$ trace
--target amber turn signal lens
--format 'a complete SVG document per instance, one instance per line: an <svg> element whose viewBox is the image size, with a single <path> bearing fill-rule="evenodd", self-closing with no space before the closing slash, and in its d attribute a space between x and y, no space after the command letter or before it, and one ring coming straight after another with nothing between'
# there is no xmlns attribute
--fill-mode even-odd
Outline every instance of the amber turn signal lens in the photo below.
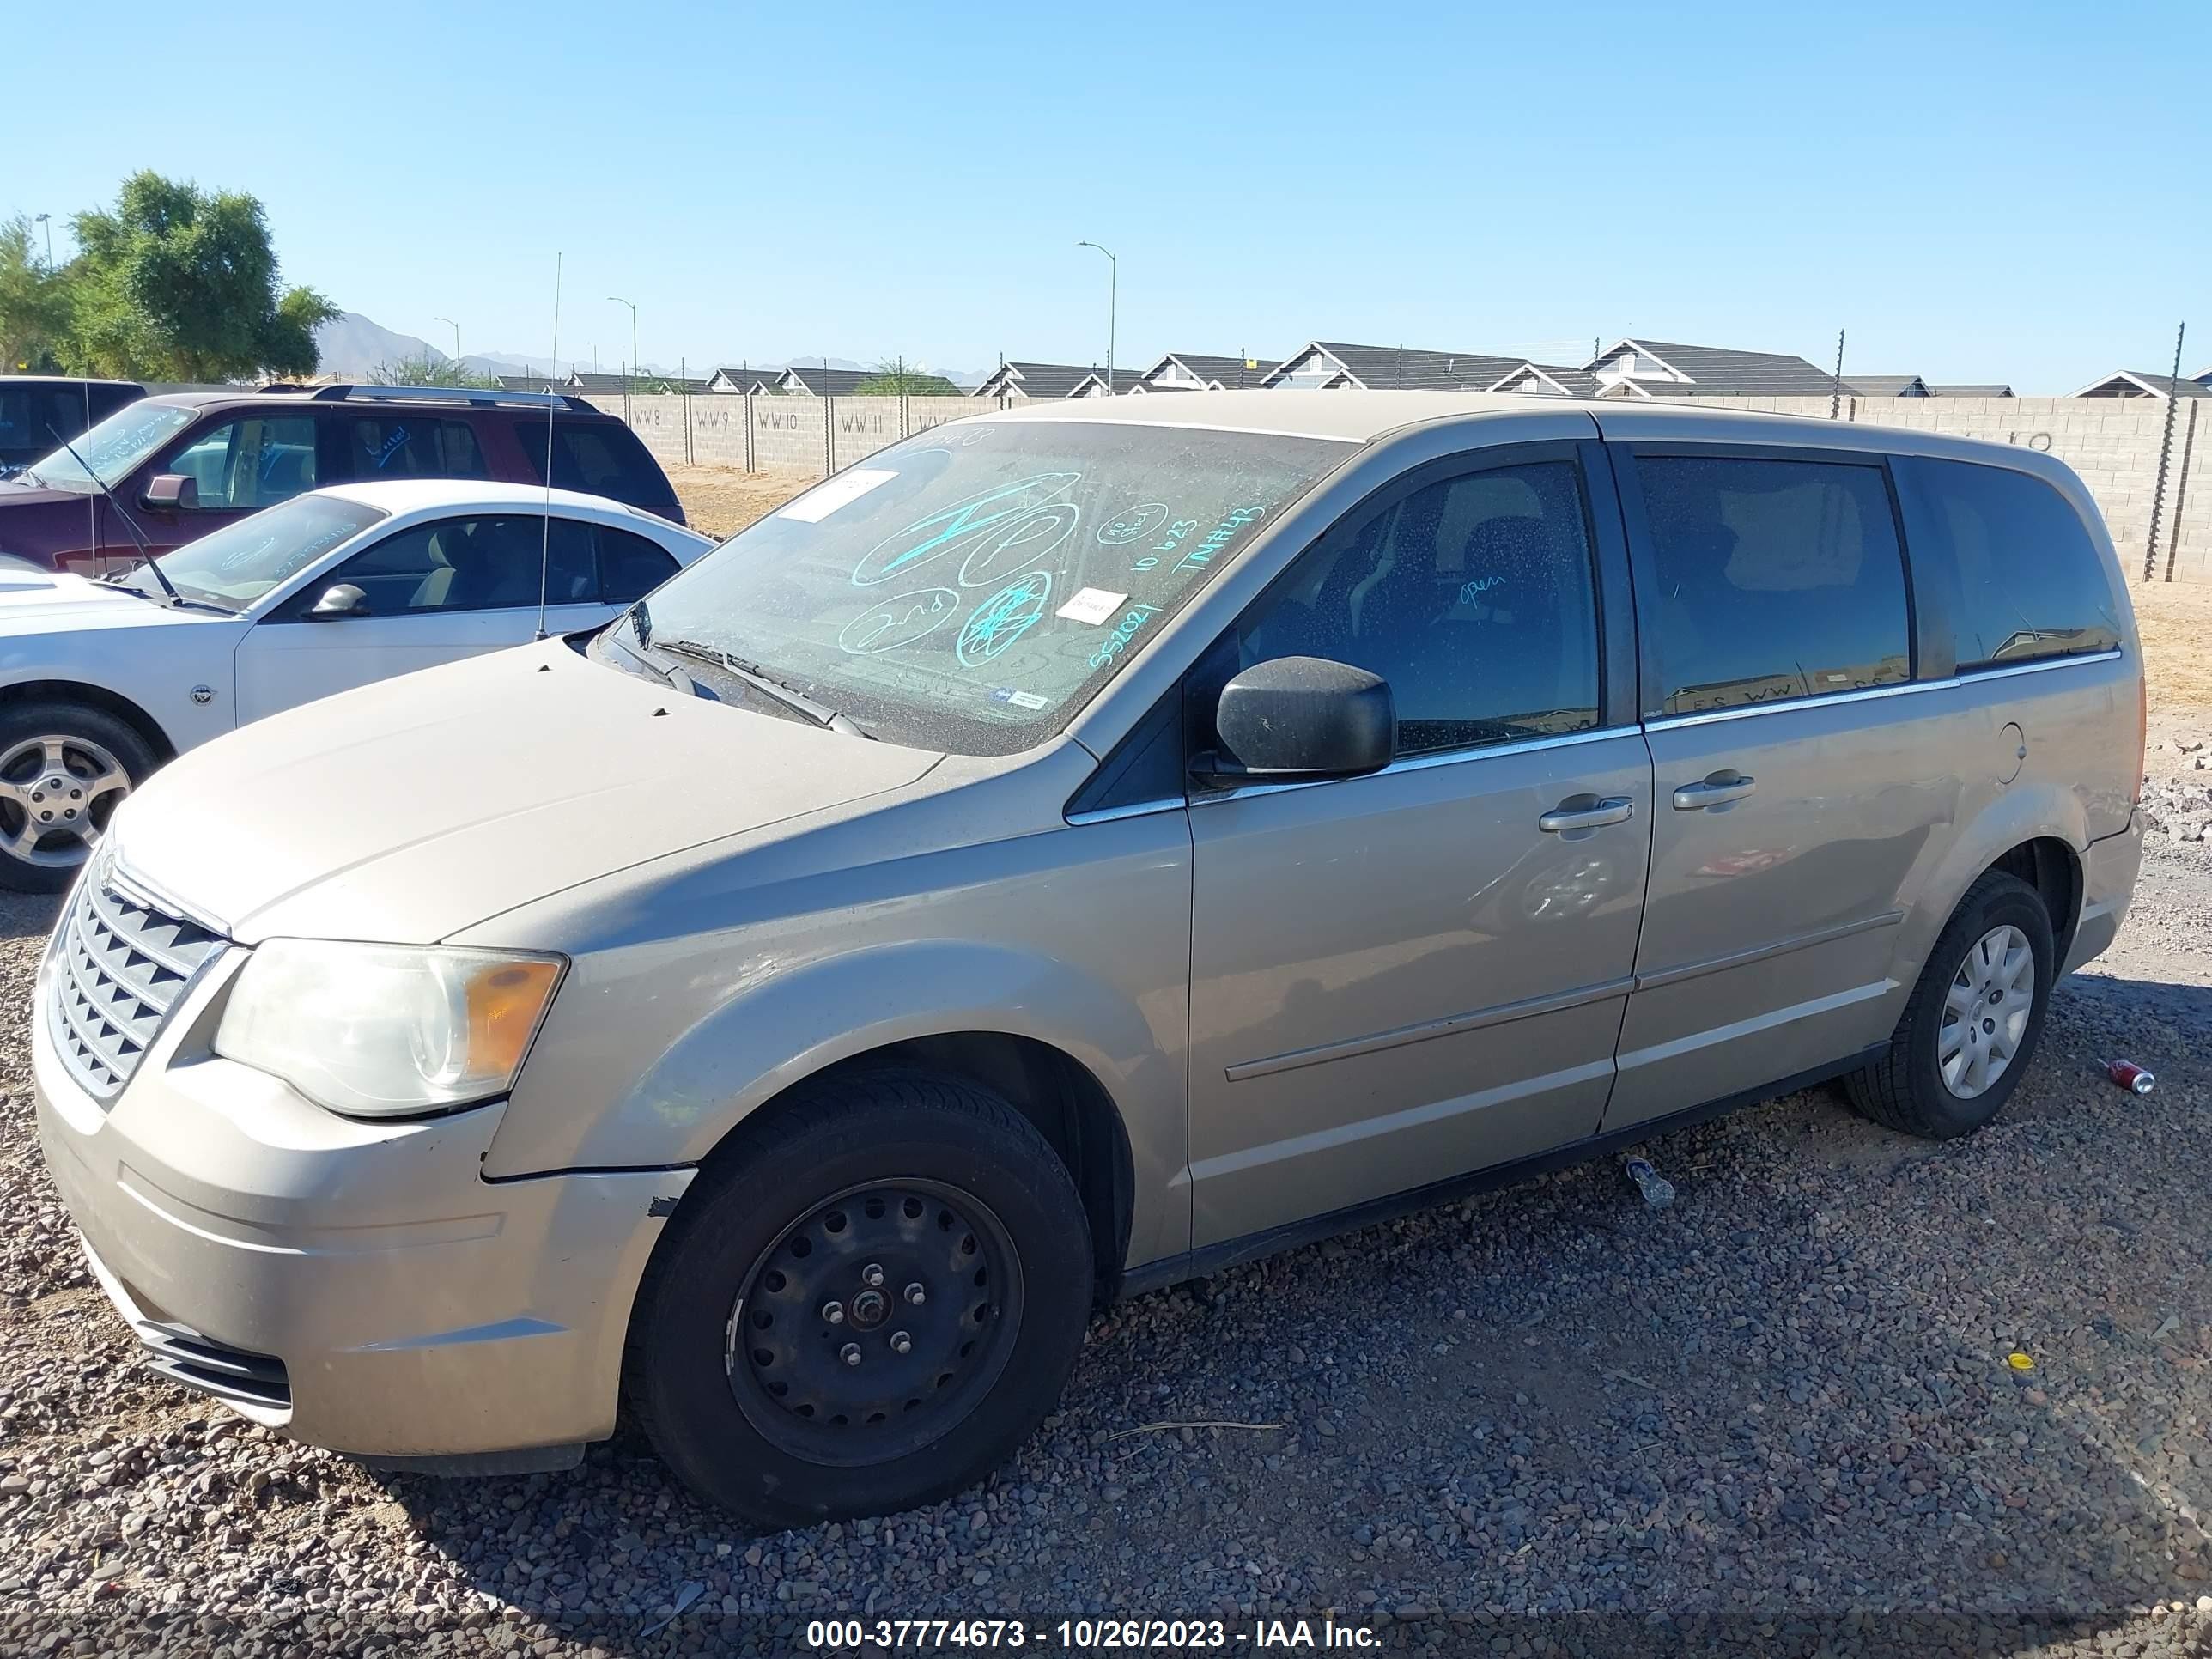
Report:
<svg viewBox="0 0 2212 1659"><path fill-rule="evenodd" d="M544 961L518 961L485 965L469 978L465 991L469 1038L468 1068L471 1073L511 1074L519 1067L538 1021L550 996L559 964Z"/></svg>

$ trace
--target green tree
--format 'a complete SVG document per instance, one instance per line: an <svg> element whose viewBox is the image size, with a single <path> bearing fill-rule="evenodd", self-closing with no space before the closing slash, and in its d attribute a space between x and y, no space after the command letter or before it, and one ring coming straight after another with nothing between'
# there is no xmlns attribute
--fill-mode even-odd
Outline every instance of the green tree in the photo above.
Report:
<svg viewBox="0 0 2212 1659"><path fill-rule="evenodd" d="M928 373L898 356L878 362L870 378L858 384L854 395L882 396L929 395L944 392L945 384L942 377Z"/></svg>
<svg viewBox="0 0 2212 1659"><path fill-rule="evenodd" d="M386 386L457 387L477 389L498 389L498 377L468 368L457 361L428 353L420 353L390 362L380 363L371 369L368 377L370 384Z"/></svg>
<svg viewBox="0 0 2212 1659"><path fill-rule="evenodd" d="M48 371L60 366L70 319L70 284L65 276L49 269L39 258L32 221L21 215L0 222L0 370Z"/></svg>
<svg viewBox="0 0 2212 1659"><path fill-rule="evenodd" d="M318 360L313 330L341 313L324 296L307 288L278 289L278 266L259 201L240 191L212 192L143 170L124 181L112 210L80 212L72 222L81 252L70 271L76 299L70 354L76 367L94 372L186 380L220 380L265 370L285 374L312 374Z"/></svg>

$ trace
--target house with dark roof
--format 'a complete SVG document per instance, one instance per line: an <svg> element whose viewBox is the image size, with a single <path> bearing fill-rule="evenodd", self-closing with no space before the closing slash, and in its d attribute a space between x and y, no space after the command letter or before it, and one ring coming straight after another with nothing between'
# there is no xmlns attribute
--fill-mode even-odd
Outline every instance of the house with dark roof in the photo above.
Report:
<svg viewBox="0 0 2212 1659"><path fill-rule="evenodd" d="M708 379L705 388L708 392L740 395L771 390L784 371L780 368L758 368L739 365L717 367Z"/></svg>
<svg viewBox="0 0 2212 1659"><path fill-rule="evenodd" d="M1626 337L1598 354L1583 367L1601 382L1600 397L1679 398L1687 396L1827 396L1837 389L1832 374L1799 356Z"/></svg>
<svg viewBox="0 0 2212 1659"><path fill-rule="evenodd" d="M500 390L516 392L550 393L560 388L565 382L554 376L500 375L495 377Z"/></svg>
<svg viewBox="0 0 2212 1659"><path fill-rule="evenodd" d="M2212 398L2212 386L2191 379L2172 380L2167 374L2141 371L2115 371L2072 394L2078 397L2114 398Z"/></svg>
<svg viewBox="0 0 2212 1659"><path fill-rule="evenodd" d="M1053 399L1107 395L1106 373L1095 366L1087 366L1007 361L988 376L969 395L979 398L1027 399Z"/></svg>
<svg viewBox="0 0 2212 1659"><path fill-rule="evenodd" d="M627 373L588 372L574 369L558 383L561 389L601 396L621 395L629 392L634 381ZM634 379L641 396L649 392L698 394L707 390L708 381L699 379L686 379L640 371Z"/></svg>
<svg viewBox="0 0 2212 1659"><path fill-rule="evenodd" d="M1312 341L1277 366L1261 383L1270 389L1419 389L1482 391L1522 365L1518 358L1475 351L1455 351Z"/></svg>
<svg viewBox="0 0 2212 1659"><path fill-rule="evenodd" d="M1524 362L1485 390L1516 394L1589 398L1596 396L1600 387L1595 377L1583 368Z"/></svg>
<svg viewBox="0 0 2212 1659"><path fill-rule="evenodd" d="M1844 389L1846 392L1867 398L1887 398L1901 397L1924 398L1933 395L1925 381L1918 375L1868 375L1854 374Z"/></svg>
<svg viewBox="0 0 2212 1659"><path fill-rule="evenodd" d="M1116 389L1135 392L1232 389L1260 386L1278 365L1274 360L1210 354L1170 352L1136 375L1128 386Z"/></svg>
<svg viewBox="0 0 2212 1659"><path fill-rule="evenodd" d="M2011 386L2004 383L1929 384L1930 396L1954 398L2011 398L2015 395Z"/></svg>

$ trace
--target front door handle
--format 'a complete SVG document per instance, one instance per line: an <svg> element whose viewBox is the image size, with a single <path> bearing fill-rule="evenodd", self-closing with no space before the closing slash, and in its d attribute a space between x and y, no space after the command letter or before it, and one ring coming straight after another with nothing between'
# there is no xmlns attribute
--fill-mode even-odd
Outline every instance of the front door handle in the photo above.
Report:
<svg viewBox="0 0 2212 1659"><path fill-rule="evenodd" d="M1700 781L1677 787L1672 793L1672 805L1676 811L1698 811L1727 805L1750 796L1755 789L1755 779L1730 771L1714 773Z"/></svg>
<svg viewBox="0 0 2212 1659"><path fill-rule="evenodd" d="M1592 829L1626 822L1632 817L1633 803L1627 798L1605 798L1587 805L1575 806L1565 804L1539 817L1539 830L1549 834Z"/></svg>

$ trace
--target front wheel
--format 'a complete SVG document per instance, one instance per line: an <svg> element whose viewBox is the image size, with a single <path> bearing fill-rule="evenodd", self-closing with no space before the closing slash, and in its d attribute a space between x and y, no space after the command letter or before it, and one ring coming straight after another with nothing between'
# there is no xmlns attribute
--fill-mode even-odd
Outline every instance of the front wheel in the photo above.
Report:
<svg viewBox="0 0 2212 1659"><path fill-rule="evenodd" d="M1929 1139L1949 1139L1972 1133L1993 1118L2019 1084L2039 1040L2056 970L2051 919L2038 890L2013 876L1992 871L1976 880L1939 937L1883 1057L1845 1079L1847 1097L1860 1113L1892 1128Z"/></svg>
<svg viewBox="0 0 2212 1659"><path fill-rule="evenodd" d="M115 810L131 789L151 774L158 761L137 730L105 710L71 702L39 702L12 706L0 712L0 886L24 892L55 892L67 887L104 834Z"/></svg>
<svg viewBox="0 0 2212 1659"><path fill-rule="evenodd" d="M889 1071L809 1087L734 1135L700 1176L660 1243L633 1313L625 1386L631 1405L663 1459L693 1489L756 1525L777 1528L901 1510L946 1497L988 1474L1032 1431L1057 1399L1080 1342L1093 1291L1091 1243L1084 1212L1066 1167L1034 1127L999 1097L953 1079Z"/></svg>

